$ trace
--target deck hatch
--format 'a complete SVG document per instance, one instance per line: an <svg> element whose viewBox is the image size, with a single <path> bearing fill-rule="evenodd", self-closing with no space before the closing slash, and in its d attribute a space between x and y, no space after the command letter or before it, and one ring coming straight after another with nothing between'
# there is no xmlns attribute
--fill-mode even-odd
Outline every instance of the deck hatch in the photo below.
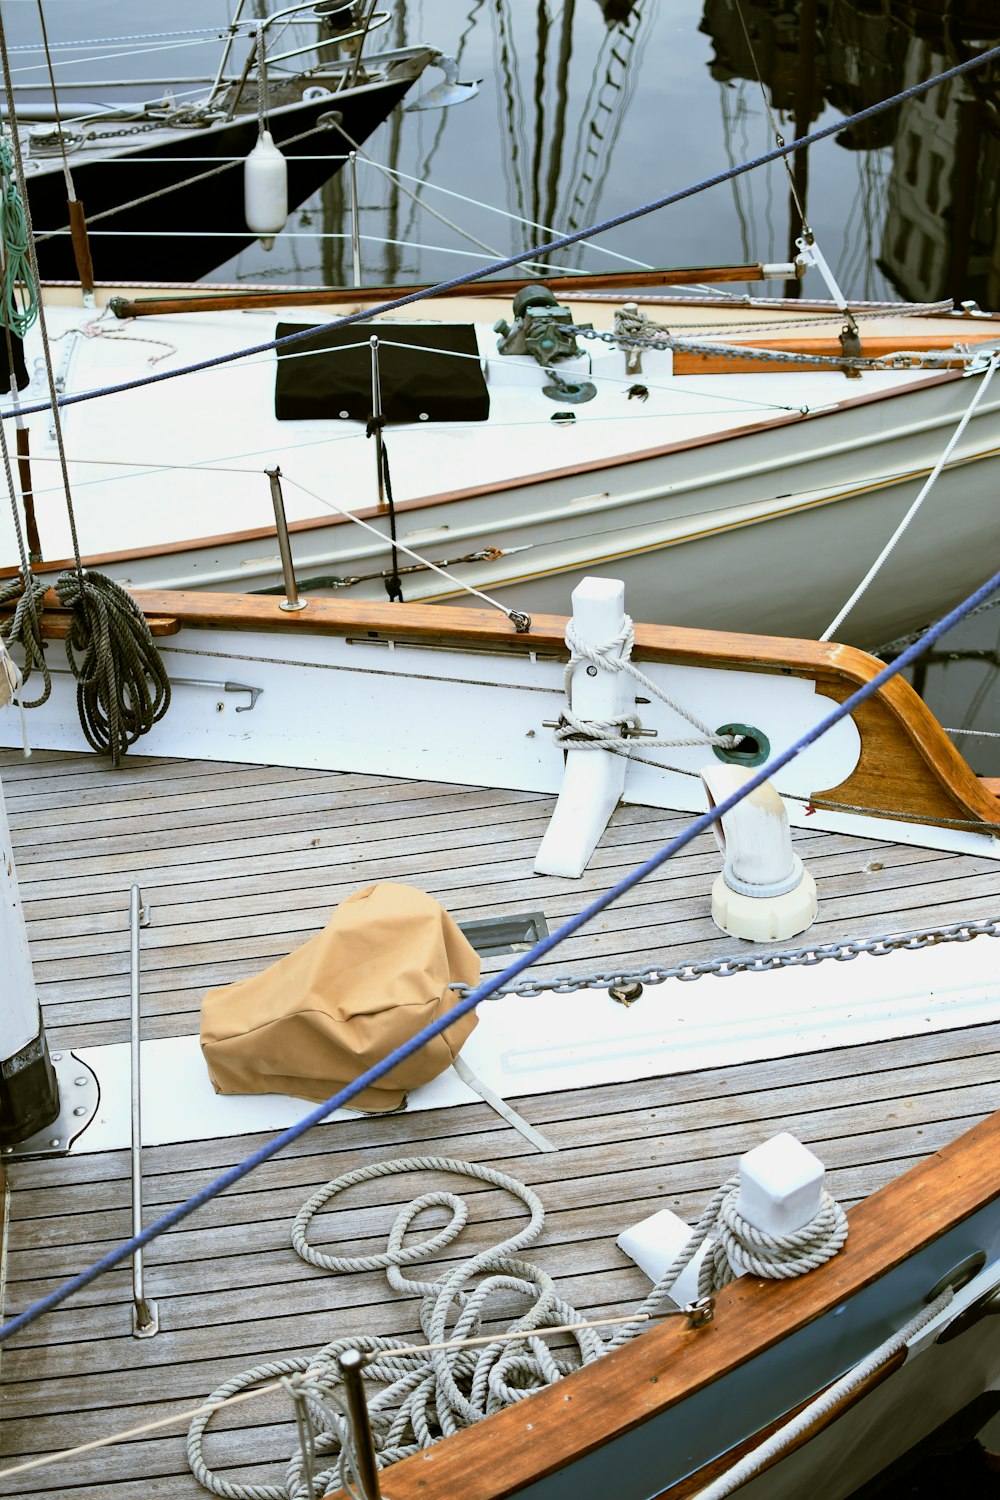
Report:
<svg viewBox="0 0 1000 1500"><path fill-rule="evenodd" d="M517 953L527 951L537 942L550 934L543 912L533 912L528 914L508 915L459 924L463 934L482 957Z"/></svg>

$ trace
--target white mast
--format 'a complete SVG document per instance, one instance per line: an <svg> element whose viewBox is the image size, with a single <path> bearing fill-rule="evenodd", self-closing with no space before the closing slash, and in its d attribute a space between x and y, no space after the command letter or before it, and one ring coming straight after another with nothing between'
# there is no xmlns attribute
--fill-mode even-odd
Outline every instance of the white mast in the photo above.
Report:
<svg viewBox="0 0 1000 1500"><path fill-rule="evenodd" d="M59 1114L58 1087L48 1050L32 970L13 856L12 842L2 787L0 783L0 1145L16 1144L49 1125Z"/></svg>

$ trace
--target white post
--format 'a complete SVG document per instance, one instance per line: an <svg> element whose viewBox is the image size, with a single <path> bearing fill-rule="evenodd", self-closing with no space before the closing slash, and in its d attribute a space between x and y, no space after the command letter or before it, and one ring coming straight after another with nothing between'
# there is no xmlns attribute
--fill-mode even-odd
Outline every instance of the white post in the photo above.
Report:
<svg viewBox="0 0 1000 1500"><path fill-rule="evenodd" d="M0 785L0 1145L10 1145L28 1137L52 1122L59 1113L58 1089L47 1048L33 976L14 863L11 837L3 793Z"/></svg>
<svg viewBox="0 0 1000 1500"><path fill-rule="evenodd" d="M536 856L535 873L580 878L623 793L627 761L612 751L568 748L564 776L555 809ZM624 623L624 584L619 580L587 577L572 591L574 631L581 642L593 648L603 647L620 633ZM626 674L607 671L582 660L574 668L571 684L572 712L578 719L614 720L633 710L634 682Z"/></svg>
<svg viewBox="0 0 1000 1500"><path fill-rule="evenodd" d="M823 1163L791 1134L784 1132L746 1153L739 1161L740 1188L736 1211L754 1227L771 1237L793 1233L807 1225L820 1211L825 1174ZM691 1227L670 1210L663 1209L623 1232L616 1241L620 1248L635 1261L653 1283L657 1283L690 1239ZM697 1298L700 1267L709 1246L706 1240L676 1280L669 1296L680 1306L685 1306ZM736 1258L731 1258L734 1274L745 1274L745 1266Z"/></svg>
<svg viewBox="0 0 1000 1500"><path fill-rule="evenodd" d="M39 1010L13 859L12 842L2 789L0 785L0 953L3 965L3 997L0 1003L0 1057L8 1057L20 1051L38 1032Z"/></svg>

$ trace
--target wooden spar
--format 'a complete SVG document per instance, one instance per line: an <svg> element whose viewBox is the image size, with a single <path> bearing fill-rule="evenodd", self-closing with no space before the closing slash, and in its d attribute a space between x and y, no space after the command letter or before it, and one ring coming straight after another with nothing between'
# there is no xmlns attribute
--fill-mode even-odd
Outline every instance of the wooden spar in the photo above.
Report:
<svg viewBox="0 0 1000 1500"><path fill-rule="evenodd" d="M79 199L68 199L68 208L73 252L83 294L92 297L95 285L94 274L83 204Z"/></svg>
<svg viewBox="0 0 1000 1500"><path fill-rule="evenodd" d="M430 289L426 283L403 286L310 288L182 296L163 296L135 299L114 297L109 303L115 315L121 318L203 311L245 310L256 307L305 306L387 301ZM490 280L469 283L454 290L464 296L507 297L526 287L547 285L576 290L605 290L611 293L653 287L760 281L766 279L763 263L749 265L642 270L596 274L568 275L555 268L546 277ZM450 292L430 292L431 296L454 294Z"/></svg>
<svg viewBox="0 0 1000 1500"><path fill-rule="evenodd" d="M73 258L76 262L76 274L85 297L93 297L94 285L94 268L90 256L90 238L87 233L87 220L84 216L84 206L78 198L68 198L66 206L69 210L69 232L73 245Z"/></svg>
<svg viewBox="0 0 1000 1500"><path fill-rule="evenodd" d="M730 342L766 353L774 350L774 359L702 353L691 350L674 350L673 369L676 375L785 373L791 375L825 368L820 364L793 363L780 358L782 352L827 360L842 358L843 351L837 338L820 335L779 338L744 338L739 335L715 342ZM954 359L946 361L945 368L964 368L969 361L959 345L996 339L996 330L978 330L970 337L957 332L925 333L910 328L897 334L866 335L862 329L861 355L874 360L900 352L919 353L932 352L947 354L954 349Z"/></svg>
<svg viewBox="0 0 1000 1500"><path fill-rule="evenodd" d="M18 471L23 503L26 537L30 562L42 562L41 546L34 506L30 460L29 431L27 427L19 425L16 429L16 450Z"/></svg>

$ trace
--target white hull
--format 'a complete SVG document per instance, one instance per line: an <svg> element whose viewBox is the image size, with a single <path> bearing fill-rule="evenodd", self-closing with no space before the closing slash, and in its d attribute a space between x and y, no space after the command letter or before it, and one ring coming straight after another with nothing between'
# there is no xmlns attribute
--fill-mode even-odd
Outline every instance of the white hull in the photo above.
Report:
<svg viewBox="0 0 1000 1500"><path fill-rule="evenodd" d="M388 436L400 542L428 561L447 565L447 578L425 568L402 575L406 600L471 602L464 584L500 597L506 608L559 611L574 584L588 572L609 571L625 580L636 618L693 626L815 636L826 628L886 542L944 449L980 379L920 371L868 373L851 382L839 371L673 376L668 355L644 355L646 401L629 401L620 351L590 344L598 393L569 427L551 422L557 408L539 389L547 378L530 358L488 358L492 410L488 422L390 427ZM270 589L281 583L266 467L281 466L297 576L315 590L358 599L383 599L390 558L387 517L375 508L374 451L357 422L278 422L273 415L274 357L266 355L190 378L64 410L82 551L98 566L136 588ZM1000 551L1000 521L994 501L1000 470L1000 389L985 398L914 525L840 635L873 646L935 616L988 576ZM177 342L163 367L272 337L274 313L176 316L65 343L67 387L84 390L139 374L159 341ZM62 560L70 554L65 508L46 417L33 417L32 450L44 557ZM9 520L0 538L6 560L15 558ZM357 513L381 534L352 525L338 510ZM58 309L64 328L81 322L80 312ZM480 327L480 349L486 359L494 335ZM492 560L455 561L495 548Z"/></svg>

